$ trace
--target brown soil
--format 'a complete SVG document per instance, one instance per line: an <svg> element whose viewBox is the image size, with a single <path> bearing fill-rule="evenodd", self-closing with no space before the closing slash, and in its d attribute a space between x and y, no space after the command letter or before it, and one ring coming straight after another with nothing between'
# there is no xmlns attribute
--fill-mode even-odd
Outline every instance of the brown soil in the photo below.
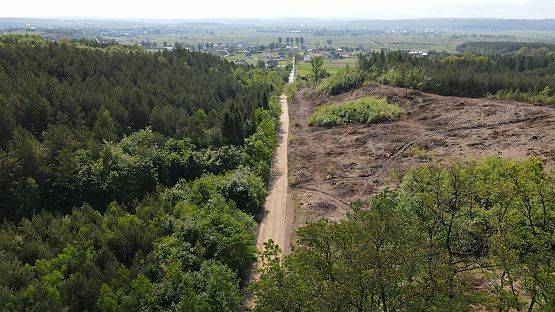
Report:
<svg viewBox="0 0 555 312"><path fill-rule="evenodd" d="M549 168L555 164L555 108L511 101L449 97L423 93L408 89L379 85L371 85L334 97L318 95L306 88L298 92L296 99L289 103L290 124L289 159L289 180L296 203L296 226L321 218L336 219L342 218L348 210L348 203L357 200L366 200L380 188L397 185L400 176L410 167L432 161L436 162L465 157L475 158L493 155L498 155L520 159L532 156L541 157ZM316 106L331 102L341 102L360 98L365 96L385 97L392 103L397 103L405 109L405 113L394 122L371 125L352 124L330 129L308 126L308 119Z"/></svg>
<svg viewBox="0 0 555 312"><path fill-rule="evenodd" d="M269 189L269 193L266 199L264 215L258 229L257 242L257 247L260 252L264 249L264 243L271 239L276 244L280 247L282 254L287 254L290 250L290 238L292 233L293 219L293 214L289 196L288 173L288 147L289 121L288 100L284 93L280 98L280 102L282 110L280 118L279 140L279 144L275 154L271 172L271 183ZM295 76L295 69L293 68L289 77L289 83L293 83Z"/></svg>

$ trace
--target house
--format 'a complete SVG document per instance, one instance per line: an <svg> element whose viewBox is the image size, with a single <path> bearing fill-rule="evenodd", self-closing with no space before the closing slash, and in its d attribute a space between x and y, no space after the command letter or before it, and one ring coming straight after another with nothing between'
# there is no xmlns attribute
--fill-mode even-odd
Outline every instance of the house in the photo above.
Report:
<svg viewBox="0 0 555 312"><path fill-rule="evenodd" d="M286 60L286 53L282 52L280 52L279 55L279 60Z"/></svg>
<svg viewBox="0 0 555 312"><path fill-rule="evenodd" d="M332 60L341 58L340 57L339 53L335 52L337 51L326 51L324 55L325 55L326 58Z"/></svg>
<svg viewBox="0 0 555 312"><path fill-rule="evenodd" d="M418 51L411 51L407 53L409 54L409 55L417 57L428 56L428 52Z"/></svg>
<svg viewBox="0 0 555 312"><path fill-rule="evenodd" d="M312 59L313 58L309 55L305 55L303 58L303 62L307 63L311 61Z"/></svg>
<svg viewBox="0 0 555 312"><path fill-rule="evenodd" d="M243 59L239 59L241 60L238 60L234 63L237 65L241 66L245 66L245 67L249 66L249 63L245 60Z"/></svg>

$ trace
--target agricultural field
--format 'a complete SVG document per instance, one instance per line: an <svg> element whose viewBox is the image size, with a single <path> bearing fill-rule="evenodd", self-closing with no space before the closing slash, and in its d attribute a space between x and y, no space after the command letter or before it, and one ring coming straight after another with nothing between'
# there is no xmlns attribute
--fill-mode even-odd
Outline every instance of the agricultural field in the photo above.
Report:
<svg viewBox="0 0 555 312"><path fill-rule="evenodd" d="M324 68L328 74L332 74L336 73L343 69L344 69L348 66L352 68L356 66L357 60L355 57L349 57L341 59L333 60L324 60ZM306 78L309 75L311 66L310 63L300 61L296 66L296 70L297 76Z"/></svg>
<svg viewBox="0 0 555 312"><path fill-rule="evenodd" d="M195 45L199 43L214 42L243 42L254 45L267 45L273 42L277 42L278 38L295 37L304 37L305 45L308 49L326 45L336 48L343 47L357 48L361 46L370 49L402 49L424 51L434 50L439 51L454 52L457 46L466 42L481 40L490 41L554 41L553 32L533 31L489 32L470 34L459 33L427 34L398 34L392 33L380 35L369 34L365 35L335 35L323 36L295 30L286 32L260 32L246 28L242 28L234 30L218 30L210 32L204 32L182 34L178 33L159 35L143 35L128 37L120 37L114 38L125 43L131 43L143 40L156 42L161 46L164 42L171 43L178 42L188 45ZM327 41L331 39L331 46Z"/></svg>

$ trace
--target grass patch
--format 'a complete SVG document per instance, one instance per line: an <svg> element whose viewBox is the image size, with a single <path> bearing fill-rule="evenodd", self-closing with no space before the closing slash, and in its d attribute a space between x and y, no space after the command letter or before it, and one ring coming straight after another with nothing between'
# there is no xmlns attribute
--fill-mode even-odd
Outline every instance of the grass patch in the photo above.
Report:
<svg viewBox="0 0 555 312"><path fill-rule="evenodd" d="M334 60L324 60L324 67L325 71L329 74L334 74L340 72L344 70L348 67L356 67L357 58L351 57L349 58L340 59ZM311 66L310 63L298 62L296 65L296 72L297 76L302 77L309 78Z"/></svg>
<svg viewBox="0 0 555 312"><path fill-rule="evenodd" d="M308 123L312 125L327 127L332 127L349 123L373 124L374 123L393 120L403 112L402 108L395 104L389 104L385 99L369 97L366 97L359 100L351 102L326 104L317 108Z"/></svg>

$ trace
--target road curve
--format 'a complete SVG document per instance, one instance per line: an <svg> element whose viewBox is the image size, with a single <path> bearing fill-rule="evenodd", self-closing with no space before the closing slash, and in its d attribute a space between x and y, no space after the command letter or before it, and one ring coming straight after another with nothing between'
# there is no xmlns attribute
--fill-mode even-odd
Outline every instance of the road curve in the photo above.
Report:
<svg viewBox="0 0 555 312"><path fill-rule="evenodd" d="M259 226L257 241L257 248L262 252L265 242L271 239L279 246L283 253L287 253L289 249L290 240L293 218L292 208L288 203L288 193L289 189L288 180L288 141L289 123L288 104L286 94L281 94L280 101L282 112L280 118L280 132L279 144L275 156L271 175L272 181L270 185L269 194L266 199L265 208L265 214L262 221ZM289 83L293 83L295 76L295 68L293 68L289 78Z"/></svg>

